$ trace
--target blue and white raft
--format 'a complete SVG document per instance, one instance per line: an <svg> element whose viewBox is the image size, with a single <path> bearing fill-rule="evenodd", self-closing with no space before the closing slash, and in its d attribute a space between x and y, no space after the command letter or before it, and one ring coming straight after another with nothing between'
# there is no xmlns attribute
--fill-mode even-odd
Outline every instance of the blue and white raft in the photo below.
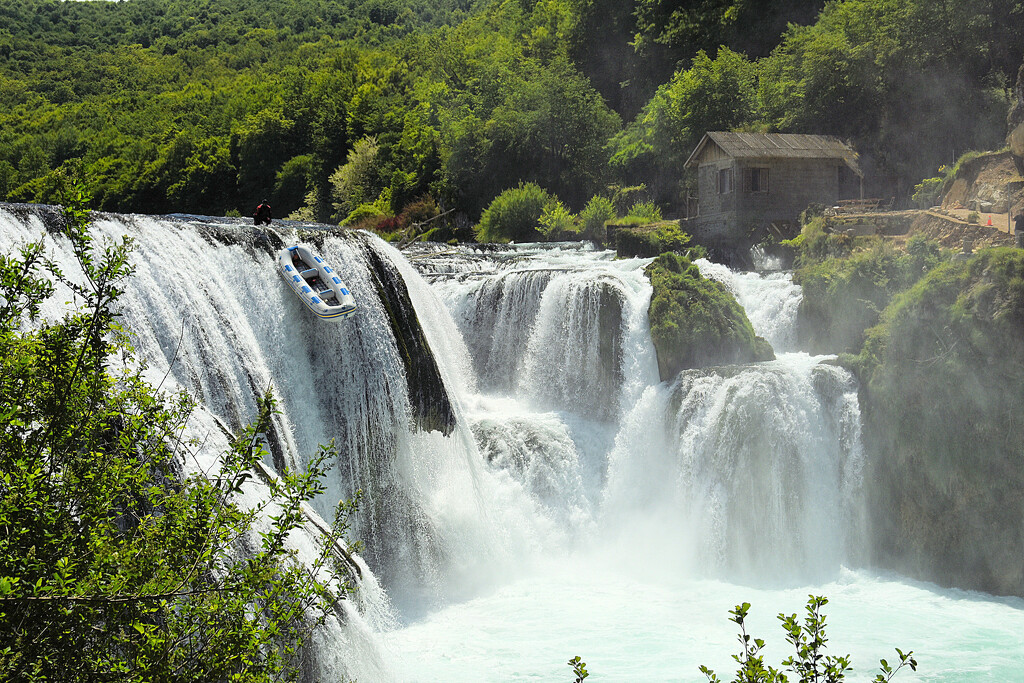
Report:
<svg viewBox="0 0 1024 683"><path fill-rule="evenodd" d="M317 316L324 319L343 319L353 314L357 308L354 297L334 270L324 263L322 259L303 246L297 245L280 250L278 254L278 264L279 272L302 302Z"/></svg>

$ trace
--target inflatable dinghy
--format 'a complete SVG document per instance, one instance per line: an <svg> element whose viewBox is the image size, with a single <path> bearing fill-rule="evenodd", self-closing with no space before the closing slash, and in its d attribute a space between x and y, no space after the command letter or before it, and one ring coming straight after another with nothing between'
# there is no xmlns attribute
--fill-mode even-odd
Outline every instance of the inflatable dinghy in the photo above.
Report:
<svg viewBox="0 0 1024 683"><path fill-rule="evenodd" d="M357 307L353 296L339 276L316 255L305 247L298 245L280 250L278 254L278 262L279 272L302 302L317 316L324 319L343 319L354 313Z"/></svg>

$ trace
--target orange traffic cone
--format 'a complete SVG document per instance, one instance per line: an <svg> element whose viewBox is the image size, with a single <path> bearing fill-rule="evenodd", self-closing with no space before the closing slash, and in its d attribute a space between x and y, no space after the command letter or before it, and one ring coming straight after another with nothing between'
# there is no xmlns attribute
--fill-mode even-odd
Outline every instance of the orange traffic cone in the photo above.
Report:
<svg viewBox="0 0 1024 683"><path fill-rule="evenodd" d="M988 218L987 225L988 226L992 226L993 224L991 214Z"/></svg>

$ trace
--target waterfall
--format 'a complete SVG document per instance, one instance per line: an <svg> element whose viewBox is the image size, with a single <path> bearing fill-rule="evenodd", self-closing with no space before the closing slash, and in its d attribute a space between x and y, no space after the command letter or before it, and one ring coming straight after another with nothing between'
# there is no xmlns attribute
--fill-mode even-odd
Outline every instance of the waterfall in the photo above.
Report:
<svg viewBox="0 0 1024 683"><path fill-rule="evenodd" d="M228 447L228 429L236 429L256 418L256 395L273 386L281 411L267 437L274 455L268 467L301 466L319 443L335 438L342 454L350 443L359 442L364 452L378 456L388 445L385 439L330 426L332 412L342 409L358 413L360 420L396 420L397 408L381 403L403 394L401 366L384 352L375 361L386 368L375 377L376 385L358 388L365 398L318 392L314 388L331 377L370 378L356 370L369 354L377 356L386 340L378 317L368 312L364 327L340 329L344 344L308 319L281 290L264 237L238 224L211 225L147 217L97 214L92 233L99 246L127 235L135 241L130 260L135 270L120 301L121 324L129 334L152 385L164 391L186 390L200 402L187 423L185 435L199 444L185 470L215 471L218 458ZM352 677L375 680L392 676L375 632L395 622L387 594L365 563L359 560L364 578L355 596L340 603L313 640L325 644L304 653L308 680ZM72 278L82 277L65 238L53 233L60 217L48 208L0 205L0 249L9 254L26 242L44 239L46 254ZM306 511L313 522L290 536L289 542L300 561L313 559L323 522L340 494L352 495L341 478L330 481L331 491L315 510ZM60 285L41 311L46 318L56 319L75 306L70 291ZM250 507L265 497L265 486L258 476L247 484L239 503ZM353 253L354 245L336 241L330 254L338 260ZM351 282L361 282L366 274L357 267L345 271ZM338 463L333 471L343 474L352 463ZM346 356L336 352L341 345L354 351Z"/></svg>
<svg viewBox="0 0 1024 683"><path fill-rule="evenodd" d="M275 248L300 239L293 229L269 234L232 220L96 214L93 231L100 242L129 235L135 243L131 259L135 271L121 299L121 318L154 383L166 391L181 388L193 395L214 424L236 429L256 417L256 395L272 386L280 410L268 435L271 468L302 467L320 444L332 443L339 456L326 480L327 492L313 503L318 514L330 519L336 502L363 488L363 504L352 534L364 542L371 578L364 590L386 586L390 600L412 612L471 591L515 556L534 546L539 534L531 500L499 482L484 466L467 421L455 422L454 407L426 419L448 397L442 381L429 383L430 345L418 349L407 339L397 340L402 294L425 308L421 293L407 291L400 269L408 267L395 251L370 235L317 233L316 250L337 269L359 300L359 312L351 322L327 323L312 318L275 272ZM45 236L48 254L71 274L73 259L63 238L48 233L59 219L54 211L28 206L0 206L0 248L11 253L20 244ZM190 435L206 443L205 451L211 459L226 445L220 427L198 418L189 423ZM44 307L44 316L61 316L70 294L59 290ZM444 381L459 387L458 375L445 353ZM362 623L388 624L394 616L384 613L364 616ZM489 509L496 498L505 502L499 519ZM366 602L388 612L387 599L367 598Z"/></svg>
<svg viewBox="0 0 1024 683"><path fill-rule="evenodd" d="M609 526L648 558L678 572L758 583L827 577L843 564L862 560L863 518L861 497L863 460L856 388L847 372L801 354L791 354L773 362L744 367L729 367L684 371L671 386L650 387L630 415L611 455L611 473L603 502Z"/></svg>
<svg viewBox="0 0 1024 683"><path fill-rule="evenodd" d="M705 276L724 282L746 309L756 330L784 352L772 363L686 371L670 385L658 383L645 315L650 295L641 260L611 261L607 254L520 249L515 260L506 255L481 269L479 255L467 253L461 265L453 253L444 254L443 267L432 267L429 254L415 260L447 306L467 342L479 380L473 429L490 466L509 471L542 504L551 508L560 499L569 518L587 518L590 531L620 536L634 549L647 538L652 546L632 556L664 563L684 572L741 579L827 576L845 562L862 559L862 453L856 386L848 372L806 354L790 352L800 291L787 274L738 273L704 260L697 262Z"/></svg>
<svg viewBox="0 0 1024 683"><path fill-rule="evenodd" d="M609 254L557 248L517 253L516 258L497 258L489 269L474 268L477 256L465 253L462 267L454 254L446 254L444 273L431 266L428 258L413 260L419 269L426 272L469 346L478 379L477 393L466 394L473 430L490 465L513 472L530 489L548 492L537 500L547 510L558 496L569 517L586 525L606 474L606 460L624 407L633 404L643 387L657 381L657 365L646 324L651 287L642 273L646 260L612 260Z"/></svg>
<svg viewBox="0 0 1024 683"><path fill-rule="evenodd" d="M136 271L123 298L123 320L156 385L189 391L202 404L189 428L211 458L226 444L223 425L234 430L255 417L255 395L272 386L281 409L268 436L270 468L302 467L319 444L333 443L338 456L311 514L330 518L335 502L361 488L365 495L353 534L365 543L361 592L317 635L308 677L345 675L364 681L553 678L576 646L568 634L591 633L590 648L619 652L613 610L636 610L668 633L684 604L659 615L658 601L708 591L735 599L731 581L771 597L813 586L875 585L847 573L866 562L863 465L856 383L829 358L800 353L793 329L801 292L787 273L738 273L708 261L697 261L703 275L721 281L741 302L757 333L770 341L779 359L768 363L687 370L670 382L660 383L647 315L652 290L643 270L650 259L614 259L614 254L575 245L524 245L493 248L422 246L400 252L371 235L289 224L261 231L234 219L99 214L94 229L103 239L132 235ZM275 271L275 249L296 242L308 243L340 272L360 306L355 317L339 323L314 320ZM0 247L6 252L47 232L53 214L39 207L0 205ZM671 657L663 664L635 655L650 643L631 633L633 652L615 659L621 679L676 680ZM550 627L565 635L552 654L549 643L506 640L524 628L543 641ZM46 244L53 260L66 265L70 258L60 237L49 235ZM59 293L48 302L43 315L59 317L67 297ZM724 622L727 607L703 596L709 615ZM481 669L482 663L506 657L519 668ZM478 620L505 619L482 633Z"/></svg>

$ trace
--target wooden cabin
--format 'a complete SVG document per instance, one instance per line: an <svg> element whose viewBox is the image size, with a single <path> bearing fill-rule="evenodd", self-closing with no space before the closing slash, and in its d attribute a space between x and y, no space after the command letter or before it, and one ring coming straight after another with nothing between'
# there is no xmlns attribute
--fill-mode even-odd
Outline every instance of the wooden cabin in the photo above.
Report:
<svg viewBox="0 0 1024 683"><path fill-rule="evenodd" d="M797 223L800 213L813 203L831 207L840 200L859 197L862 191L862 173L857 163L857 155L849 145L836 137L820 135L707 132L684 165L688 169L696 168L698 199L696 215L689 217L686 228L704 243L736 243L745 241L757 232L774 227L776 232L786 233Z"/></svg>

